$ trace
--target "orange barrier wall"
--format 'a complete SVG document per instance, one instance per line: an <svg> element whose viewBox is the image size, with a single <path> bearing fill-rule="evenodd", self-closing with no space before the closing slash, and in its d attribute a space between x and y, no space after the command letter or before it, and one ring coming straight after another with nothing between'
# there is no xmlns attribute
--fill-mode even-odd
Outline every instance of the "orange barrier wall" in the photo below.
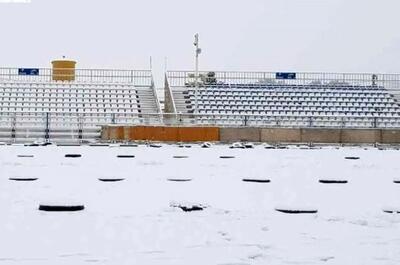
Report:
<svg viewBox="0 0 400 265"><path fill-rule="evenodd" d="M219 133L220 131L218 127L179 127L178 130L178 137L179 141L187 142L190 141L219 141L220 139L220 135Z"/></svg>
<svg viewBox="0 0 400 265"><path fill-rule="evenodd" d="M143 140L156 141L177 142L214 141L218 141L220 140L218 127L181 127L159 126L124 126L126 127L118 126L104 126L102 130L102 139L107 140Z"/></svg>
<svg viewBox="0 0 400 265"><path fill-rule="evenodd" d="M117 140L124 140L124 128L119 126L105 126L107 127L103 127L102 130L101 135L102 139Z"/></svg>
<svg viewBox="0 0 400 265"><path fill-rule="evenodd" d="M128 128L129 132L129 137L127 140L141 140L162 141L177 141L177 139L178 129L174 127L157 127L159 126L151 127L143 126L140 126L136 127L130 127Z"/></svg>
<svg viewBox="0 0 400 265"><path fill-rule="evenodd" d="M273 143L278 142L289 142L338 143L400 143L400 130L370 129L313 129L307 128L301 129L279 128L230 128L208 127L184 127L162 126L119 126L111 125L102 127L102 140L133 141L138 140L147 141L182 142L212 141L229 142L241 141L243 140L257 142L268 142Z"/></svg>

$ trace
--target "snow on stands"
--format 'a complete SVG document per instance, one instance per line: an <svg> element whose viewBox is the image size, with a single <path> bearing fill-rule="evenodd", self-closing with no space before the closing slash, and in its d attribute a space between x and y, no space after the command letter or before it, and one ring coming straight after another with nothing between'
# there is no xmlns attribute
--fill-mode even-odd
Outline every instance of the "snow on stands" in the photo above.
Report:
<svg viewBox="0 0 400 265"><path fill-rule="evenodd" d="M311 149L306 148L268 149L257 145L252 149L230 149L226 144L203 149L199 144L188 148L162 144L158 149L143 145L120 148L116 146L48 146L44 147L0 146L0 264L37 264L43 265L66 264L193 264L363 264L400 264L400 185L393 180L400 180L400 150L381 150L371 147L327 147ZM73 212L57 212L39 211L40 205L61 206L84 206ZM29 182L8 180L16 176L38 178L38 181ZM346 184L321 184L319 180L347 180ZM267 183L244 182L243 179L256 180L271 180ZM295 210L311 211L318 213L290 214ZM125 179L118 182L103 182L98 179ZM68 158L65 154L80 154L80 157ZM136 157L132 159L120 159L123 155ZM233 156L235 159L220 159L221 156ZM355 161L344 157L360 157ZM173 156L185 156L185 159L177 159ZM169 181L190 179L191 181Z"/></svg>

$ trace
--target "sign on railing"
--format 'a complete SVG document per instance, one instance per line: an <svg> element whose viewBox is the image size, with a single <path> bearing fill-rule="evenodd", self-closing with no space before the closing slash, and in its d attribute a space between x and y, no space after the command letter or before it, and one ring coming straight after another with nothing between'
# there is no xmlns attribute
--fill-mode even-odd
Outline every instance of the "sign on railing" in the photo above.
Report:
<svg viewBox="0 0 400 265"><path fill-rule="evenodd" d="M153 81L152 72L149 70L130 70L108 69L76 69L73 73L75 82L107 83L127 83L142 86L151 86ZM6 68L0 67L0 79L20 81L37 82L51 82L55 81L54 76L55 74L59 76L61 72L61 76L66 73L67 76L71 75L71 69L63 69L59 68L55 69L49 68Z"/></svg>
<svg viewBox="0 0 400 265"><path fill-rule="evenodd" d="M18 71L18 75L31 76L38 76L39 74L39 69L35 68L19 68Z"/></svg>
<svg viewBox="0 0 400 265"><path fill-rule="evenodd" d="M227 71L223 72L219 71L213 71L213 78L217 83L230 84L273 84L277 82L294 85L323 84L347 84L357 86L381 86L392 91L400 92L400 74L388 74L366 73L340 73L318 72L237 72ZM184 86L194 83L194 79L195 73L192 71L168 71L167 73L168 83L171 88ZM211 72L201 71L200 70L199 75L206 75Z"/></svg>
<svg viewBox="0 0 400 265"><path fill-rule="evenodd" d="M292 80L296 79L296 73L281 72L277 72L279 73L276 73L276 79Z"/></svg>

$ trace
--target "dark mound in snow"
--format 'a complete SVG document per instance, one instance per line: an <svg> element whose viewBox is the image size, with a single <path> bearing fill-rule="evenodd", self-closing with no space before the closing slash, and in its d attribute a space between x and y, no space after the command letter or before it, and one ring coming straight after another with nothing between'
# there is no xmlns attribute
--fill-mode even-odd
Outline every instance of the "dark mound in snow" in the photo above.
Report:
<svg viewBox="0 0 400 265"><path fill-rule="evenodd" d="M383 212L393 214L400 214L400 209L384 209Z"/></svg>
<svg viewBox="0 0 400 265"><path fill-rule="evenodd" d="M188 182L192 181L192 179L188 179L176 178L169 178L168 181L175 182Z"/></svg>
<svg viewBox="0 0 400 265"><path fill-rule="evenodd" d="M244 145L245 149L254 149L254 144L250 143L245 143Z"/></svg>
<svg viewBox="0 0 400 265"><path fill-rule="evenodd" d="M171 207L178 208L185 212L200 211L204 210L207 207L200 204L171 204Z"/></svg>
<svg viewBox="0 0 400 265"><path fill-rule="evenodd" d="M38 147L42 145L35 143L31 143L29 144L24 144L25 147Z"/></svg>
<svg viewBox="0 0 400 265"><path fill-rule="evenodd" d="M173 158L180 159L188 158L188 156L173 156Z"/></svg>
<svg viewBox="0 0 400 265"><path fill-rule="evenodd" d="M138 145L136 144L124 144L120 145L120 147L138 147Z"/></svg>
<svg viewBox="0 0 400 265"><path fill-rule="evenodd" d="M252 179L246 178L241 180L244 182L259 183L269 183L272 181L268 179Z"/></svg>
<svg viewBox="0 0 400 265"><path fill-rule="evenodd" d="M200 211L202 211L204 208L201 206L193 205L195 206L189 206L191 207L185 206L181 206L178 208L180 208L185 212Z"/></svg>
<svg viewBox="0 0 400 265"><path fill-rule="evenodd" d="M117 182L122 181L125 179L123 178L100 178L97 180L104 182Z"/></svg>
<svg viewBox="0 0 400 265"><path fill-rule="evenodd" d="M360 158L361 157L357 157L349 156L350 157L345 157L346 160L359 160Z"/></svg>
<svg viewBox="0 0 400 265"><path fill-rule="evenodd" d="M220 156L221 159L231 159L235 158L235 156Z"/></svg>
<svg viewBox="0 0 400 265"><path fill-rule="evenodd" d="M41 211L58 212L68 212L81 211L85 209L84 205L46 205L42 204L39 206L39 210Z"/></svg>
<svg viewBox="0 0 400 265"><path fill-rule="evenodd" d="M326 179L322 179L318 181L320 182L318 183L327 184L346 184L349 182L346 180L338 180Z"/></svg>
<svg viewBox="0 0 400 265"><path fill-rule="evenodd" d="M400 180L394 180L393 182L396 184L400 184Z"/></svg>
<svg viewBox="0 0 400 265"><path fill-rule="evenodd" d="M68 158L79 158L83 156L80 154L66 154L65 157Z"/></svg>
<svg viewBox="0 0 400 265"><path fill-rule="evenodd" d="M201 148L210 148L211 147L211 143L206 142L202 144L201 143Z"/></svg>
<svg viewBox="0 0 400 265"><path fill-rule="evenodd" d="M295 209L279 208L274 209L279 212L285 213L288 214L314 214L318 212L318 210L314 209Z"/></svg>
<svg viewBox="0 0 400 265"><path fill-rule="evenodd" d="M117 158L135 158L135 156L133 155L117 155Z"/></svg>
<svg viewBox="0 0 400 265"><path fill-rule="evenodd" d="M24 182L34 181L38 180L38 178L34 178L26 177L28 178L20 177L12 177L14 178L9 178L9 180L14 181L18 181L22 182L26 181Z"/></svg>
<svg viewBox="0 0 400 265"><path fill-rule="evenodd" d="M279 149L287 149L290 147L283 145L277 145L276 148Z"/></svg>

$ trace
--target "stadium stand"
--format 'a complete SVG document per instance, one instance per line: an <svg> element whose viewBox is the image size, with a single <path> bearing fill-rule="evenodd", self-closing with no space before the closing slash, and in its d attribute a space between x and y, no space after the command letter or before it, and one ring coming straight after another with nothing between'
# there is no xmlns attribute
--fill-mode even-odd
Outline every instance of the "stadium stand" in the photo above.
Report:
<svg viewBox="0 0 400 265"><path fill-rule="evenodd" d="M254 73L202 72L197 80L197 110L196 106L196 82L194 72L167 72L166 77L166 100L170 99L172 102L166 104L168 110L178 114L183 122L192 122L228 126L245 126L312 127L380 128L400 128L400 109L397 98L391 91L398 86L398 79L392 79L390 83L386 76L371 75L321 74L290 73L284 74L287 78L281 79L282 73ZM387 89L384 85L389 85L391 90Z"/></svg>
<svg viewBox="0 0 400 265"><path fill-rule="evenodd" d="M150 118L144 115L150 113L160 113L159 103L154 88L152 75L150 71L117 70L86 70L74 69L74 80L55 80L54 75L55 69L40 69L32 75L21 74L21 69L11 68L0 68L0 141L23 141L45 139L52 141L79 141L96 139L100 138L100 125L117 123L122 124L155 123L160 121L157 116Z"/></svg>

